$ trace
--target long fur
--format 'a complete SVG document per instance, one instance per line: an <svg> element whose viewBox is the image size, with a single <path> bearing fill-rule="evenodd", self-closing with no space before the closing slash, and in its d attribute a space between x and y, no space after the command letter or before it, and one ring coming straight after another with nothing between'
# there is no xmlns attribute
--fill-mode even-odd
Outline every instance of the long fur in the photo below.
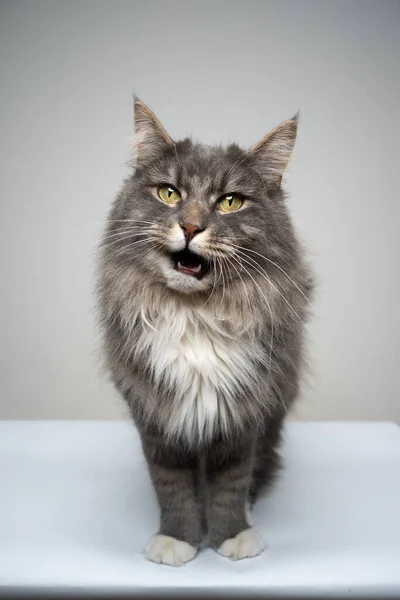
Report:
<svg viewBox="0 0 400 600"><path fill-rule="evenodd" d="M187 140L173 142L150 110L138 101L136 108L136 133L139 149L137 167L127 179L111 210L100 250L98 281L99 315L104 337L105 361L114 383L127 402L139 430L161 509L161 533L197 545L201 539L199 505L206 509L193 486L198 477L199 464L203 464L211 495L208 523L211 544L215 546L246 529L245 505L253 502L264 483L271 481L278 465L277 451L283 419L296 397L303 360L303 339L314 281L288 214L281 179L291 154L296 136L297 118L284 123L247 152L234 145L227 148L202 146ZM211 265L202 280L183 274L173 268L173 253L186 247ZM239 192L246 202L235 214L220 214L217 200L227 192ZM168 183L180 191L181 201L175 206L166 206L157 195L158 186ZM187 244L181 223L196 223L197 235ZM220 493L228 513L212 511L221 504ZM240 464L240 476L235 474L235 487L230 483Z"/></svg>

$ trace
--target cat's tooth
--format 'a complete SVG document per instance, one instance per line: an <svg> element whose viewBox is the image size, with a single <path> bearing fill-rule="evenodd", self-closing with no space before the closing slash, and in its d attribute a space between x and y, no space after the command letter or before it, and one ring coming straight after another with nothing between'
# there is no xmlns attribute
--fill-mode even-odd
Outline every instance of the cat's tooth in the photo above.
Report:
<svg viewBox="0 0 400 600"><path fill-rule="evenodd" d="M195 273L199 273L201 269L201 264L199 264L194 270Z"/></svg>
<svg viewBox="0 0 400 600"><path fill-rule="evenodd" d="M179 260L177 264L178 268L181 268L182 266L181 262Z"/></svg>

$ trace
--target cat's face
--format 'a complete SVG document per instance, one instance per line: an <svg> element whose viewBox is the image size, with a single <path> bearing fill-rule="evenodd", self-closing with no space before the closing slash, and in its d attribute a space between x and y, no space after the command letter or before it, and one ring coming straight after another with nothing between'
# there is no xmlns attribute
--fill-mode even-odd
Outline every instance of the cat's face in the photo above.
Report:
<svg viewBox="0 0 400 600"><path fill-rule="evenodd" d="M135 131L137 154L137 167L133 176L127 183L115 206L109 226L107 239L113 238L113 251L121 261L134 263L150 276L164 282L167 287L186 293L193 293L230 285L231 281L252 276L256 269L265 269L265 260L277 260L284 253L289 251L292 238L290 224L280 188L280 182L293 148L297 124L295 119L281 125L248 152L235 145L227 147L206 147L187 140L174 143L149 109L140 102L135 102Z"/></svg>

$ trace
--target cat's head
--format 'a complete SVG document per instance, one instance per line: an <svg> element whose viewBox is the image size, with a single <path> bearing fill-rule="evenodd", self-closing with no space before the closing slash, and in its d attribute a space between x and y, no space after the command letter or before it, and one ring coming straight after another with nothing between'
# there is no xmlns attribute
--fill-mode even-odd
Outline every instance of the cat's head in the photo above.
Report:
<svg viewBox="0 0 400 600"><path fill-rule="evenodd" d="M119 262L134 264L143 272L173 289L185 293L201 292L228 285L231 281L257 276L257 269L268 269L268 261L287 260L294 251L295 243L281 188L281 179L290 159L296 138L297 117L281 124L249 150L245 150L236 145L226 147L201 145L190 140L174 141L146 105L136 99L134 106L135 125L136 170L127 181L112 211L105 243Z"/></svg>

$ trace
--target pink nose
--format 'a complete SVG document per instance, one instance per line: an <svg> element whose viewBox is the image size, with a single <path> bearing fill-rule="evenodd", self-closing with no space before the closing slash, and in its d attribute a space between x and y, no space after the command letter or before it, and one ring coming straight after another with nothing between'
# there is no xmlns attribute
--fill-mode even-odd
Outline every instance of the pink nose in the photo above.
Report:
<svg viewBox="0 0 400 600"><path fill-rule="evenodd" d="M183 229L184 233L187 243L189 243L197 233L199 233L205 229L203 228L202 228L198 225L187 223L180 223L180 227Z"/></svg>

